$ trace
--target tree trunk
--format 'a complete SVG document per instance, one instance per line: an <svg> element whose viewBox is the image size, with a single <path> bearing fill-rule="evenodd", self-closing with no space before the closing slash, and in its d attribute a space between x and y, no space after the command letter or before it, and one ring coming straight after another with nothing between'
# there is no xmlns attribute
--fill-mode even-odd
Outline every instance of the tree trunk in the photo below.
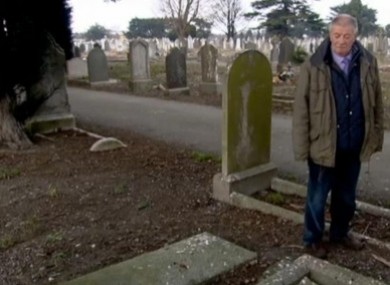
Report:
<svg viewBox="0 0 390 285"><path fill-rule="evenodd" d="M0 98L0 147L5 147L13 149L24 149L29 147L33 144L31 142L23 130L22 125L19 123L17 121L10 111L10 101L9 97L5 96L6 97Z"/></svg>

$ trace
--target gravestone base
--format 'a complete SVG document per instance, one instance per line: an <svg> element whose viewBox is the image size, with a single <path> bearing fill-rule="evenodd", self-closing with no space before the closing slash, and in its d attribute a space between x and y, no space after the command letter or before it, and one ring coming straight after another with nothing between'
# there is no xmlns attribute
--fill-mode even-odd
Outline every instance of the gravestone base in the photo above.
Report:
<svg viewBox="0 0 390 285"><path fill-rule="evenodd" d="M62 114L52 114L42 115L36 116L30 119L26 124L26 129L31 133L49 133L56 132L62 130L70 130L76 127L75 118L72 114L68 113Z"/></svg>
<svg viewBox="0 0 390 285"><path fill-rule="evenodd" d="M130 81L129 84L129 88L132 92L137 93L143 93L147 92L151 90L153 86L153 82L151 79L147 79L145 80L138 80Z"/></svg>
<svg viewBox="0 0 390 285"><path fill-rule="evenodd" d="M185 87L181 88L177 88L169 89L166 91L166 95L170 96L179 95L190 95L190 91L188 87Z"/></svg>
<svg viewBox="0 0 390 285"><path fill-rule="evenodd" d="M90 85L93 87L94 86L109 85L118 83L118 80L116 79L110 79L106 81L100 81L90 82Z"/></svg>
<svg viewBox="0 0 390 285"><path fill-rule="evenodd" d="M234 173L224 176L220 173L216 174L213 179L213 197L218 200L229 203L232 200L230 195L233 191L247 195L251 195L257 192L265 189L270 188L272 179L276 174L277 169L275 165L271 162L269 163L260 165L256 167L248 169L242 172Z"/></svg>
<svg viewBox="0 0 390 285"><path fill-rule="evenodd" d="M200 85L200 93L203 95L221 95L222 91L222 85L219 83L215 83L201 82Z"/></svg>

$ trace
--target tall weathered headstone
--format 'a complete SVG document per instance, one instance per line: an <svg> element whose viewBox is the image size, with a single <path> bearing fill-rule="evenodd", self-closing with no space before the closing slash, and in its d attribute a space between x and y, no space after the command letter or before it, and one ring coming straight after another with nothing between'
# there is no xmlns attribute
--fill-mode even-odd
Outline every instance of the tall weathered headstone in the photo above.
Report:
<svg viewBox="0 0 390 285"><path fill-rule="evenodd" d="M189 95L189 89L187 86L187 74L186 59L186 55L178 48L176 47L172 49L166 58L166 75L167 80L168 94L182 94Z"/></svg>
<svg viewBox="0 0 390 285"><path fill-rule="evenodd" d="M283 70L283 66L287 65L292 59L293 54L295 49L295 47L292 41L287 37L285 37L281 42L279 48L280 50L278 62L278 66L277 68L278 72L281 72Z"/></svg>
<svg viewBox="0 0 390 285"><path fill-rule="evenodd" d="M280 42L278 38L277 37L273 37L271 40L271 44L272 46L270 54L270 58L272 71L274 74L277 70L277 67L279 58L280 50Z"/></svg>
<svg viewBox="0 0 390 285"><path fill-rule="evenodd" d="M212 45L207 43L200 49L199 54L201 58L202 80L200 84L200 90L201 94L208 95L217 95L221 94L221 85L218 81L218 60L217 62L218 54L218 50Z"/></svg>
<svg viewBox="0 0 390 285"><path fill-rule="evenodd" d="M371 42L370 41L367 45L367 50L371 52L372 54L374 51L374 44Z"/></svg>
<svg viewBox="0 0 390 285"><path fill-rule="evenodd" d="M222 154L222 173L216 174L213 181L213 194L215 198L229 203L231 192L238 192L250 195L256 192L270 187L271 180L276 172L276 168L270 160L271 132L272 77L271 67L266 57L261 52L250 50L239 55L234 61L228 72L223 95Z"/></svg>
<svg viewBox="0 0 390 285"><path fill-rule="evenodd" d="M67 130L75 127L75 118L71 112L68 97L66 86L66 60L64 51L57 45L50 35L47 35L49 45L48 46L43 59L43 67L41 71L41 80L36 83L30 88L28 96L34 98L34 100L43 102L35 113L33 117L26 122L26 127L32 133L48 133L61 130Z"/></svg>
<svg viewBox="0 0 390 285"><path fill-rule="evenodd" d="M129 58L130 62L131 80L129 83L130 90L137 93L149 91L152 87L152 82L150 72L149 46L149 44L143 40L134 40L130 42L130 50L129 54L130 54Z"/></svg>
<svg viewBox="0 0 390 285"><path fill-rule="evenodd" d="M98 44L95 44L94 47L89 53L87 57L87 61L89 81L91 84L101 82L105 82L109 81L108 69L108 65L106 56L104 52Z"/></svg>
<svg viewBox="0 0 390 285"><path fill-rule="evenodd" d="M80 58L81 56L80 48L78 46L74 46L73 49L73 53L75 58Z"/></svg>
<svg viewBox="0 0 390 285"><path fill-rule="evenodd" d="M104 41L104 51L110 51L111 49L110 43L107 39L105 40Z"/></svg>

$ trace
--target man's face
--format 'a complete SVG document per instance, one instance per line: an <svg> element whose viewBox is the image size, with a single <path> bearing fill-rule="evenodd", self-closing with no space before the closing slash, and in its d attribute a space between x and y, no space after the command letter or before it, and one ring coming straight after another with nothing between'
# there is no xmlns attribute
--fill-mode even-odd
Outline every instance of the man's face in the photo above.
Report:
<svg viewBox="0 0 390 285"><path fill-rule="evenodd" d="M341 56L345 56L349 54L356 39L356 35L354 29L352 25L333 25L331 29L330 34L331 47L333 51L337 54Z"/></svg>

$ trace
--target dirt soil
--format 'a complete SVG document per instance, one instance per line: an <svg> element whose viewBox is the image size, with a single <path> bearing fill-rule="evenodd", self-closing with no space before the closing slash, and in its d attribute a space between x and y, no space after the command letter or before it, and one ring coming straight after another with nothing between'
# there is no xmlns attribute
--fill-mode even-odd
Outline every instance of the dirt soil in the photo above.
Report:
<svg viewBox="0 0 390 285"><path fill-rule="evenodd" d="M351 228L354 232L380 240L387 243L390 243L390 218L376 216L357 210L353 219L351 222ZM271 189L268 189L260 193L256 193L253 198L255 198L289 210L297 213L304 214L305 204L305 199L296 195L287 195L279 193ZM326 207L325 221L330 223L331 221L330 208L328 204Z"/></svg>
<svg viewBox="0 0 390 285"><path fill-rule="evenodd" d="M96 139L72 132L65 132L51 135L46 138L36 138L34 148L24 151L0 151L0 284L6 285L31 284L51 284L71 279L114 263L120 262L205 231L209 232L258 253L258 263L244 266L213 281L213 284L254 284L266 268L287 256L295 259L304 252L301 246L302 227L272 216L268 216L254 211L242 210L217 202L211 198L212 176L220 170L219 161L200 153L195 153L182 147L151 140L137 134L81 124L82 128L107 136L115 136L128 144L127 148L101 153L90 153L89 148ZM373 253L386 258L386 254L370 247L360 252L345 251L338 247L331 252L330 261L361 273L390 283L390 268L372 258Z"/></svg>

